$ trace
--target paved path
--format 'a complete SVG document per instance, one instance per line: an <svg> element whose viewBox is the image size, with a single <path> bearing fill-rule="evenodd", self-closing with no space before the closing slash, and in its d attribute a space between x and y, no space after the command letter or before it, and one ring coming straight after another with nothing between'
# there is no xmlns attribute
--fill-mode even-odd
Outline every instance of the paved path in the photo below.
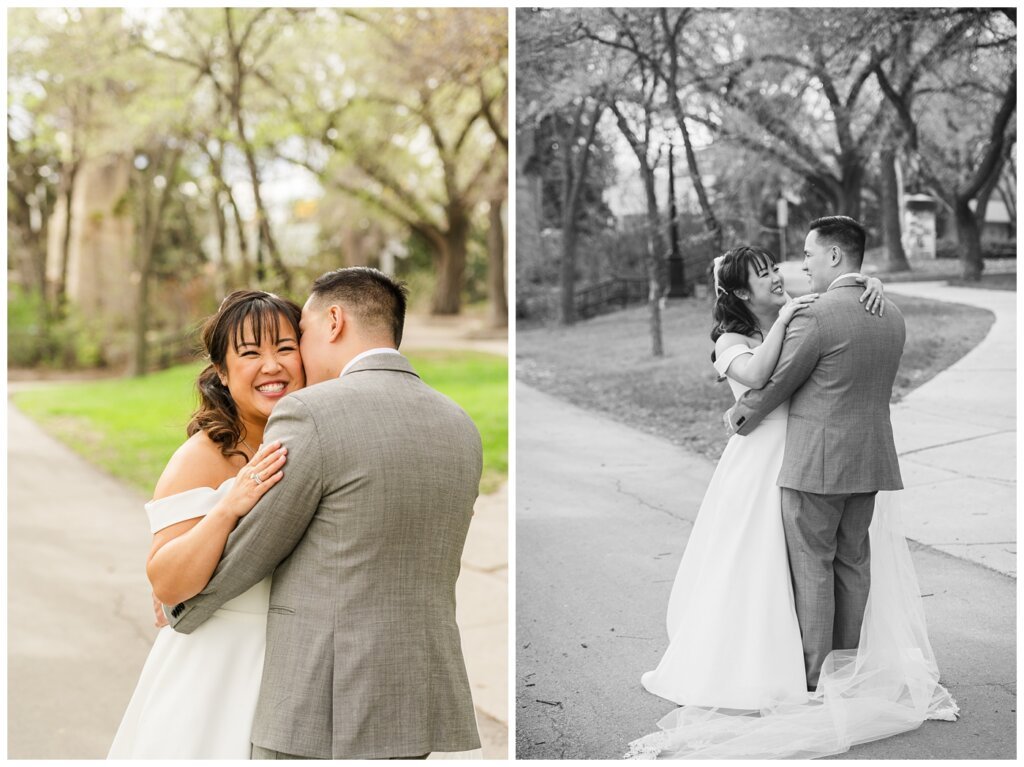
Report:
<svg viewBox="0 0 1024 767"><path fill-rule="evenodd" d="M669 590L704 490L713 472L714 464L659 439L554 399L518 382L517 399L517 756L524 758L616 758L627 742L649 731L674 706L641 690L639 675L655 665L665 646L663 621ZM963 717L956 723L927 722L914 732L856 747L842 758L1013 758L1016 753L1016 579L993 569L992 557L982 565L963 556L980 547L949 547L934 537L947 551L912 543L933 645L945 682L959 701ZM927 402L943 403L942 392L957 396L960 373L953 368L927 384L937 394L908 400L893 418L909 432L899 437L899 446L917 466L911 466L905 508L932 491L924 471L943 471L942 504L934 504L930 520L911 517L917 537L938 529L964 536L976 520L964 509L988 509L993 517L1006 521L1002 483L979 487L978 473L961 473L960 468L973 454L975 440L938 447L934 422L917 415ZM998 337L980 347L982 359L964 360L977 371L997 369L984 363L985 348L1004 376L1007 341ZM1001 397L989 397L987 389L973 401L972 412L1006 409ZM944 443L958 440L959 419L948 415ZM991 491L981 508L976 495ZM1007 425L993 420L993 432Z"/></svg>
<svg viewBox="0 0 1024 767"><path fill-rule="evenodd" d="M451 317L414 314L408 316L403 335L402 350L417 349L457 349L483 352L507 356L508 352L507 328L490 328L483 318L457 316Z"/></svg>
<svg viewBox="0 0 1024 767"><path fill-rule="evenodd" d="M888 289L897 302L900 294L975 306L995 313L996 320L985 339L964 357L930 381L915 389L893 408L892 418L906 491L904 507L908 538L1010 575L1016 575L1016 382L1016 292L950 287L940 282L893 283Z"/></svg>
<svg viewBox="0 0 1024 767"><path fill-rule="evenodd" d="M98 470L48 435L13 407L7 407L8 480L8 758L104 758L154 638L144 566L151 539L142 506L146 497ZM508 491L504 485L496 493L479 498L471 525L457 590L458 620L486 758L505 758L508 751L508 588L507 565ZM411 334L402 349L460 348L507 355L507 343L456 323L410 317ZM34 385L20 382L10 389Z"/></svg>

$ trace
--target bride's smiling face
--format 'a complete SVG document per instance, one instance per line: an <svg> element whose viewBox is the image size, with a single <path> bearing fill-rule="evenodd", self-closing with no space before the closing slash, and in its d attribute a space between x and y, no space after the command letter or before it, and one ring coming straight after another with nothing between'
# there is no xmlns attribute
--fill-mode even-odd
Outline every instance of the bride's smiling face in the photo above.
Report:
<svg viewBox="0 0 1024 767"><path fill-rule="evenodd" d="M751 308L755 312L772 308L777 309L785 304L787 300L785 292L784 280L777 264L769 261L753 262L749 265L748 282Z"/></svg>
<svg viewBox="0 0 1024 767"><path fill-rule="evenodd" d="M265 423L277 402L287 394L303 387L305 380L297 335L287 317L278 316L276 333L273 328L255 328L248 320L232 343L228 344L225 362L226 369L220 376L227 387L243 422Z"/></svg>

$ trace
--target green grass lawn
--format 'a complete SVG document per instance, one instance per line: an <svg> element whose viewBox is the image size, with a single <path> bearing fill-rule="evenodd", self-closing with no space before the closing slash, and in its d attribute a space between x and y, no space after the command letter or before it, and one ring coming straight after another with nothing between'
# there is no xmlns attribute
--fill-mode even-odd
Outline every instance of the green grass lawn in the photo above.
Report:
<svg viewBox="0 0 1024 767"><path fill-rule="evenodd" d="M203 364L197 363L172 368L140 379L124 378L48 386L15 394L12 399L20 409L91 462L149 494L171 454L185 439L185 427L195 406L194 381ZM496 355L455 351L424 351L409 356L422 380L450 397L468 412L481 432L484 454L484 470L480 492L494 492L507 477L508 455L508 428L507 359Z"/></svg>
<svg viewBox="0 0 1024 767"><path fill-rule="evenodd" d="M710 301L694 299L670 302L662 315L665 356L659 359L652 357L646 305L587 320L571 327L555 326L516 329L517 377L528 384L580 406L594 410L717 460L727 442L721 415L734 403L727 382L716 383L717 374L711 366ZM962 357L986 335L995 317L990 312L966 306L900 296L891 297L906 317L907 340L894 390L894 402Z"/></svg>

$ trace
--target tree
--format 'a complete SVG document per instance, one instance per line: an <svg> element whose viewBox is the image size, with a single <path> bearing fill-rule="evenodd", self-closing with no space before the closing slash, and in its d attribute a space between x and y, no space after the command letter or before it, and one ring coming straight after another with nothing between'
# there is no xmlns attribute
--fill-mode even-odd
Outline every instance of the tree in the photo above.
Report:
<svg viewBox="0 0 1024 767"><path fill-rule="evenodd" d="M551 151L553 162L557 163L559 198L553 208L557 211L561 230L560 287L560 317L565 325L576 321L575 296L576 260L581 221L585 212L582 207L595 154L598 150L599 125L607 107L606 89L609 83L615 81L619 72L610 68L608 58L579 32L578 10L568 11L548 9L522 10L517 11L518 44L517 55L517 102L520 131L535 131L534 157L542 157Z"/></svg>
<svg viewBox="0 0 1024 767"><path fill-rule="evenodd" d="M180 142L173 139L151 147L147 154L137 155L136 167L138 171L133 178L133 208L136 224L137 297L134 330L134 351L132 359L132 375L143 376L148 372L148 337L150 310L150 291L153 272L156 243L165 221L165 215L175 184L183 149Z"/></svg>
<svg viewBox="0 0 1024 767"><path fill-rule="evenodd" d="M15 113L27 143L29 153L40 159L40 152L52 158L38 165L35 186L56 186L55 201L48 218L59 212L56 280L45 293L49 299L53 316L63 315L67 300L67 279L73 208L71 203L80 169L87 156L98 153L117 143L110 140L116 103L127 95L127 88L116 78L118 56L122 47L116 9L18 9L12 12L11 22L25 31L12 41L8 114L9 127ZM21 187L27 204L31 169L22 165ZM36 247L45 247L47 240L36 240ZM45 252L36 263L46 266ZM44 271L40 286L47 282ZM12 147L18 152L17 138Z"/></svg>
<svg viewBox="0 0 1024 767"><path fill-rule="evenodd" d="M609 104L620 131L629 144L639 164L646 202L646 256L649 289L648 299L652 353L656 358L663 355L663 347L660 302L665 292L663 275L665 266L664 257L665 251L660 234L661 228L655 184L655 169L660 160L663 141L656 136L658 115L655 99L661 95L659 77L640 61L634 76L636 84L629 94L631 103L621 103L614 97ZM632 120L627 114L632 112Z"/></svg>
<svg viewBox="0 0 1024 767"><path fill-rule="evenodd" d="M290 154L290 159L315 172L326 186L342 191L407 226L433 253L437 276L431 311L436 314L459 313L467 259L467 241L479 208L491 195L507 164L491 122L502 119L494 104L504 97L508 85L504 65L507 48L505 12L488 9L419 9L383 11L343 11L348 56L311 61L296 77L307 85L279 95L288 99L291 116L306 140L306 157Z"/></svg>
<svg viewBox="0 0 1024 767"><path fill-rule="evenodd" d="M983 267L980 233L987 203L1000 178L1008 147L1014 142L1015 128L1011 120L1016 108L1015 38L1005 14L997 10L977 9L932 9L920 12L906 11L904 34L924 52L911 59L896 57L885 63L877 53L873 72L885 97L897 114L920 177L952 210L960 241L963 276L965 280L979 280Z"/></svg>
<svg viewBox="0 0 1024 767"><path fill-rule="evenodd" d="M160 27L138 26L135 32L136 42L153 56L189 68L194 72L195 82L210 85L213 96L230 119L233 132L221 139L236 144L243 155L251 186L257 217L257 281L262 283L266 278L264 253L268 256L286 291L290 289L291 273L283 261L263 198L261 170L257 156L261 143L249 121L253 88L256 83L269 84L267 61L273 59L275 47L289 21L293 20L298 11L264 8L254 9L223 8L219 19L215 19L204 9L169 9ZM222 167L210 157L213 167Z"/></svg>
<svg viewBox="0 0 1024 767"><path fill-rule="evenodd" d="M662 9L641 9L605 10L602 15L586 16L581 19L581 32L588 38L605 47L627 52L665 84L665 92L683 142L687 166L706 228L712 239L714 249L719 253L722 248L722 229L714 212L699 168L688 122L691 117L680 94L684 86L681 70L689 41L684 39L684 33L697 12L693 9Z"/></svg>

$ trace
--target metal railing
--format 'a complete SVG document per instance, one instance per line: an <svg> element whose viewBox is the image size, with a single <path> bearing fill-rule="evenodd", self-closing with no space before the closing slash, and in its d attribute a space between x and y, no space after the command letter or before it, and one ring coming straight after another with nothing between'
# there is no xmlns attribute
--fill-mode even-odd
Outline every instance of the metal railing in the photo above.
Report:
<svg viewBox="0 0 1024 767"><path fill-rule="evenodd" d="M611 278L579 291L574 297L576 313L579 318L584 319L646 301L649 294L649 285L646 280L621 278Z"/></svg>

